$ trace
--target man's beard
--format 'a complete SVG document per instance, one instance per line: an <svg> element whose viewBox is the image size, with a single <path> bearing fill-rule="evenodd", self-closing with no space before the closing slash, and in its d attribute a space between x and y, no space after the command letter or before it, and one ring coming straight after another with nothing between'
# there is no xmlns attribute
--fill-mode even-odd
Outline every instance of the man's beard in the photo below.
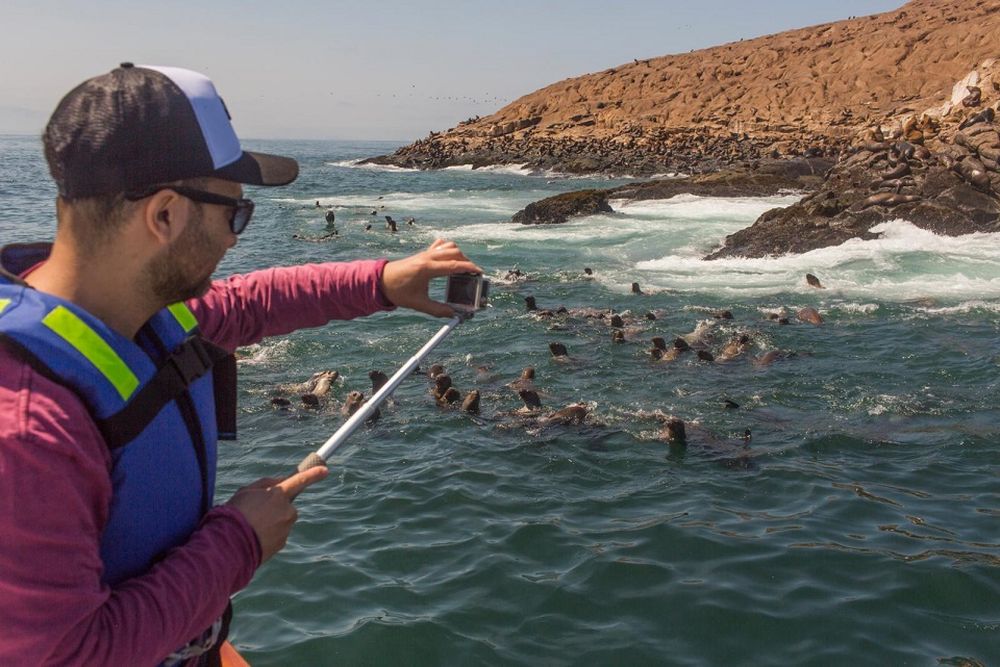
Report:
<svg viewBox="0 0 1000 667"><path fill-rule="evenodd" d="M202 209L199 205L180 236L163 254L152 261L147 269L148 281L155 296L165 304L175 303L204 295L210 287L214 264L207 269L207 274L199 275L205 271L210 262L210 253L213 246L212 240L205 230Z"/></svg>

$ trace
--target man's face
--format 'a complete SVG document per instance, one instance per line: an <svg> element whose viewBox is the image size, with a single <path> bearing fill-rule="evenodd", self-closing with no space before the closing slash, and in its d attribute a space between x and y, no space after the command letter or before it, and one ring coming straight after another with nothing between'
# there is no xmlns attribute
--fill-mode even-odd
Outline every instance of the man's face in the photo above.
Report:
<svg viewBox="0 0 1000 667"><path fill-rule="evenodd" d="M153 292L166 304L203 296L210 289L212 275L227 250L236 244L237 238L228 225L233 209L220 205L198 203L187 199L189 215L186 226L178 238L150 263L148 273ZM209 179L206 185L198 189L235 198L242 197L242 187L238 184L218 179Z"/></svg>

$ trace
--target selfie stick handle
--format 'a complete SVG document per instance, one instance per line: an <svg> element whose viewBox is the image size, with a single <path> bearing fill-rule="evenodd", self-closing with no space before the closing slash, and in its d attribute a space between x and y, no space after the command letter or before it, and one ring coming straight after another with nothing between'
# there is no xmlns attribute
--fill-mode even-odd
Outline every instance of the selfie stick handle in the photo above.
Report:
<svg viewBox="0 0 1000 667"><path fill-rule="evenodd" d="M459 313L446 324L388 380L386 384L357 410L317 451L306 456L297 468L299 472L321 465L340 447L361 424L371 416L382 402L391 395L402 381L414 371L419 364L458 324L471 317L472 313Z"/></svg>

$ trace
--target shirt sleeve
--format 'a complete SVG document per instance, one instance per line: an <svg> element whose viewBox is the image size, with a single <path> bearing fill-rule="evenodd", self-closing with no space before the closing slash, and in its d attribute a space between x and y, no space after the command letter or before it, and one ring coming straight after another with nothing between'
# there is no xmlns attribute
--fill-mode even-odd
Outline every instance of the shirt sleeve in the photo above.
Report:
<svg viewBox="0 0 1000 667"><path fill-rule="evenodd" d="M212 509L186 543L172 550L148 572L112 589L101 582L100 536L108 516L111 497L109 452L80 400L66 388L53 383L6 355L0 355L0 570L0 664L101 664L132 665L155 664L204 630L222 613L231 595L247 584L260 562L260 548L252 529L239 512L226 506Z"/></svg>
<svg viewBox="0 0 1000 667"><path fill-rule="evenodd" d="M380 282L386 259L305 265L273 268L235 276L214 282L205 297L187 302L198 320L203 337L232 352L238 347L255 343L265 337L289 333L298 329L321 326L334 319L345 320L395 308L381 293Z"/></svg>

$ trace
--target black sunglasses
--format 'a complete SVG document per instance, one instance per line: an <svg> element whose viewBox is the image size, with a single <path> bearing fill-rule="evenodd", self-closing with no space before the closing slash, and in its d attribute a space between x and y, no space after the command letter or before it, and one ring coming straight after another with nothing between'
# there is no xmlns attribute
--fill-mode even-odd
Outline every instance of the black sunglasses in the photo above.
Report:
<svg viewBox="0 0 1000 667"><path fill-rule="evenodd" d="M255 206L252 200L244 198L232 198L219 194L181 186L167 185L155 185L140 191L125 193L125 198L133 202L150 196L162 190L171 190L184 197L196 202L226 206L233 209L229 219L229 225L232 232L237 235L243 232L251 219Z"/></svg>

